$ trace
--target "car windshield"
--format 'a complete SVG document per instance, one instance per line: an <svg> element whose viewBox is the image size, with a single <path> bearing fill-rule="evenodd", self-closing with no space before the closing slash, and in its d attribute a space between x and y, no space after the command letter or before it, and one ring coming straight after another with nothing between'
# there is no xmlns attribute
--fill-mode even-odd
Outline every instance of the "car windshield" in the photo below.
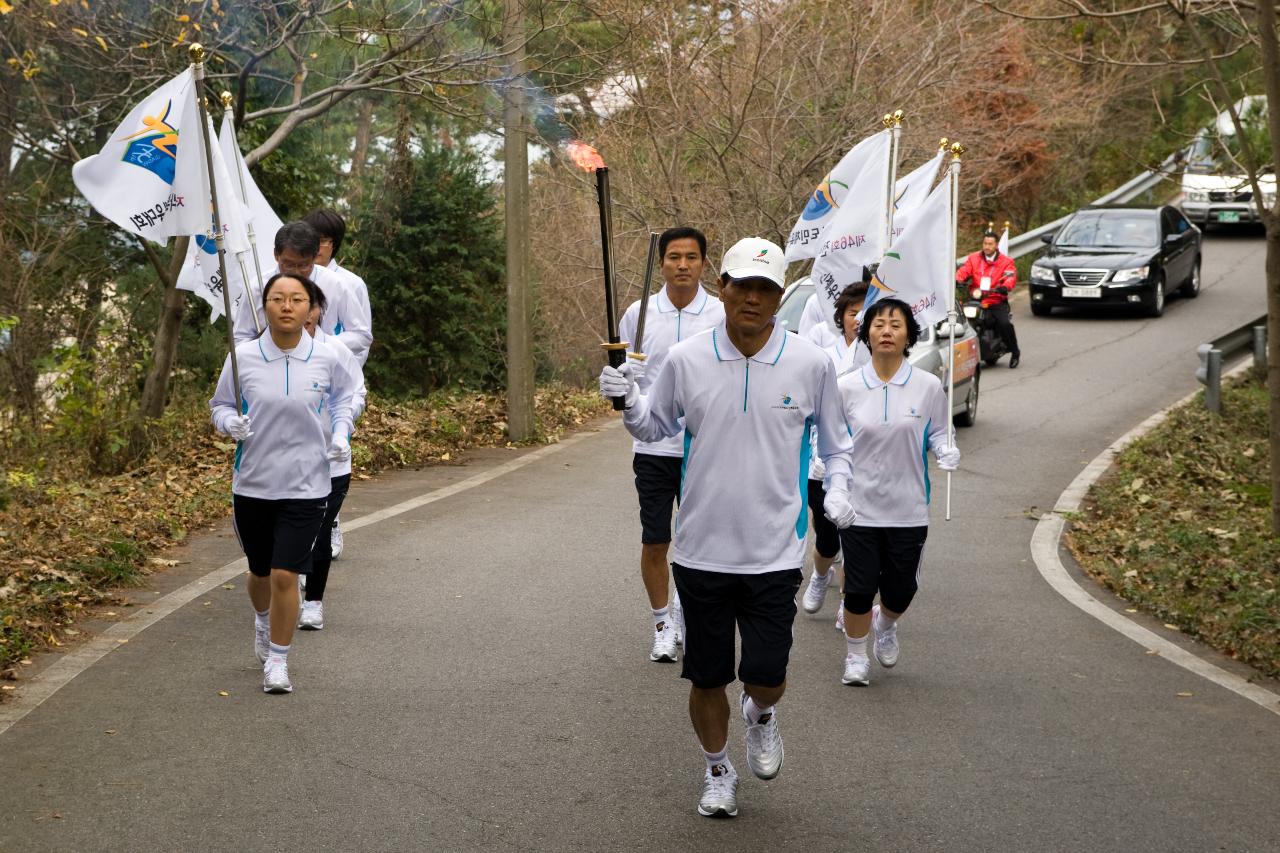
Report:
<svg viewBox="0 0 1280 853"><path fill-rule="evenodd" d="M800 322L806 302L814 291L813 286L806 282L798 285L787 297L778 310L776 317L777 321L783 325L785 329L798 333Z"/></svg>
<svg viewBox="0 0 1280 853"><path fill-rule="evenodd" d="M1122 210L1118 211L1084 211L1077 213L1059 234L1055 244L1061 246L1100 248L1150 248L1158 245L1158 225L1155 211Z"/></svg>

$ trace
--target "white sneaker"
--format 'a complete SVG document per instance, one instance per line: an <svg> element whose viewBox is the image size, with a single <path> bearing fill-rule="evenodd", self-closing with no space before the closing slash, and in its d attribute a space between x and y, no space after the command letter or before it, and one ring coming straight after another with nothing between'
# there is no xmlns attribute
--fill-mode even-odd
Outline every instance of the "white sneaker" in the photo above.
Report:
<svg viewBox="0 0 1280 853"><path fill-rule="evenodd" d="M340 518L336 517L331 527L330 543L331 555L331 559L336 560L339 558L343 550L343 536L340 524Z"/></svg>
<svg viewBox="0 0 1280 853"><path fill-rule="evenodd" d="M841 682L846 685L856 685L865 686L869 685L870 659L866 656L856 655L851 653L846 656L844 672Z"/></svg>
<svg viewBox="0 0 1280 853"><path fill-rule="evenodd" d="M269 625L259 625L255 619L254 642L254 653L260 663L265 663L268 657L270 640Z"/></svg>
<svg viewBox="0 0 1280 853"><path fill-rule="evenodd" d="M880 605L874 605L872 612L872 625L874 637L874 642L873 646L876 659L884 668L891 668L897 663L900 649L896 634L897 624L896 620L882 633L877 627L880 611Z"/></svg>
<svg viewBox="0 0 1280 853"><path fill-rule="evenodd" d="M270 657L264 666L264 674L263 689L265 693L274 694L291 693L293 689L288 673L287 659L280 657Z"/></svg>
<svg viewBox="0 0 1280 853"><path fill-rule="evenodd" d="M683 646L684 634L684 618L682 606L677 592L673 590L669 611L669 615L675 632L675 641L678 646Z"/></svg>
<svg viewBox="0 0 1280 853"><path fill-rule="evenodd" d="M675 662L677 658L676 632L669 615L659 627L655 627L654 638L649 660L656 662Z"/></svg>
<svg viewBox="0 0 1280 853"><path fill-rule="evenodd" d="M731 818L737 815L736 789L738 782L736 770L719 763L706 771L698 807L698 811L700 815L716 818Z"/></svg>
<svg viewBox="0 0 1280 853"><path fill-rule="evenodd" d="M845 624L844 619L845 609L842 601L841 601L835 623L835 627L843 634L845 633Z"/></svg>
<svg viewBox="0 0 1280 853"><path fill-rule="evenodd" d="M304 601L300 609L298 628L305 630L321 630L324 626L323 602L317 601Z"/></svg>
<svg viewBox="0 0 1280 853"><path fill-rule="evenodd" d="M825 595L834 572L829 568L825 575L821 575L815 570L811 575L802 598L802 605L804 610L809 613L817 613L822 607L825 600Z"/></svg>
<svg viewBox="0 0 1280 853"><path fill-rule="evenodd" d="M763 780L774 779L780 771L784 758L783 743L778 729L776 707L767 715L768 719L763 722L749 720L746 710L747 696L745 692L741 695L741 710L746 729L746 740L748 764L755 776Z"/></svg>

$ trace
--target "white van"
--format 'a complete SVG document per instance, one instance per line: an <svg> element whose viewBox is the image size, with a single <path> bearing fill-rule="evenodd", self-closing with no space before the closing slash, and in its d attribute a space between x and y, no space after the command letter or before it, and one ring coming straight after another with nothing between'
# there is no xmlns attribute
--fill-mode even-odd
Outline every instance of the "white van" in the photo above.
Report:
<svg viewBox="0 0 1280 853"><path fill-rule="evenodd" d="M1238 165L1223 154L1220 140L1234 137L1235 129L1227 113L1219 115L1213 130L1202 131L1190 146L1184 166L1179 207L1192 222L1201 226L1258 222L1260 218L1249 181ZM1244 121L1255 121L1266 116L1266 102L1264 96L1248 96L1236 104L1236 109ZM1272 207L1276 194L1276 175L1269 164L1259 178L1263 206Z"/></svg>

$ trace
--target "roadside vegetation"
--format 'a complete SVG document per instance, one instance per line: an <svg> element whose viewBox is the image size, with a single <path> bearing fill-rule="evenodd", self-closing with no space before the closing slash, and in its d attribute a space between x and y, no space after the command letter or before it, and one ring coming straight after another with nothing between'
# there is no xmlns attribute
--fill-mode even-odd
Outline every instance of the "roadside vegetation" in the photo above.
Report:
<svg viewBox="0 0 1280 853"><path fill-rule="evenodd" d="M1265 385L1253 376L1223 389L1223 415L1209 413L1199 398L1171 413L1161 425L1122 451L1109 475L1092 488L1081 517L1072 522L1067 542L1084 570L1121 596L1165 622L1270 675L1280 677L1280 542L1271 532L1268 443L1268 397Z"/></svg>
<svg viewBox="0 0 1280 853"><path fill-rule="evenodd" d="M68 642L80 633L76 626L86 608L113 601L113 589L144 584L149 574L170 564L157 553L225 519L230 512L232 442L209 428L207 403L193 394L171 402L165 416L151 433L153 443L145 461L119 474L93 474L89 465L91 451L87 442L70 448L54 433L23 448L24 467L0 455L0 552L6 556L0 567L0 681L13 679L31 652ZM469 448L502 446L507 443L503 400L493 394L440 390L424 398L396 402L372 399L352 442L354 479L363 480L388 469L460 463ZM609 408L596 393L545 385L535 397L541 431L536 443L550 443Z"/></svg>

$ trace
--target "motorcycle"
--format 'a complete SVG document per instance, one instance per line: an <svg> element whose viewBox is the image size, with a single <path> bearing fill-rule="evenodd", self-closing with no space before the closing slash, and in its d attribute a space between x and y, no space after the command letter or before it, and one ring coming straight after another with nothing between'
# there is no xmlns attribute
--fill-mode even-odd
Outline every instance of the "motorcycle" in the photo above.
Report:
<svg viewBox="0 0 1280 853"><path fill-rule="evenodd" d="M1003 356L1010 352L997 331L994 320L981 302L983 292L980 288L972 286L972 281L967 281L966 285L969 297L963 304L962 309L966 318L978 333L980 357L986 366L992 366Z"/></svg>

